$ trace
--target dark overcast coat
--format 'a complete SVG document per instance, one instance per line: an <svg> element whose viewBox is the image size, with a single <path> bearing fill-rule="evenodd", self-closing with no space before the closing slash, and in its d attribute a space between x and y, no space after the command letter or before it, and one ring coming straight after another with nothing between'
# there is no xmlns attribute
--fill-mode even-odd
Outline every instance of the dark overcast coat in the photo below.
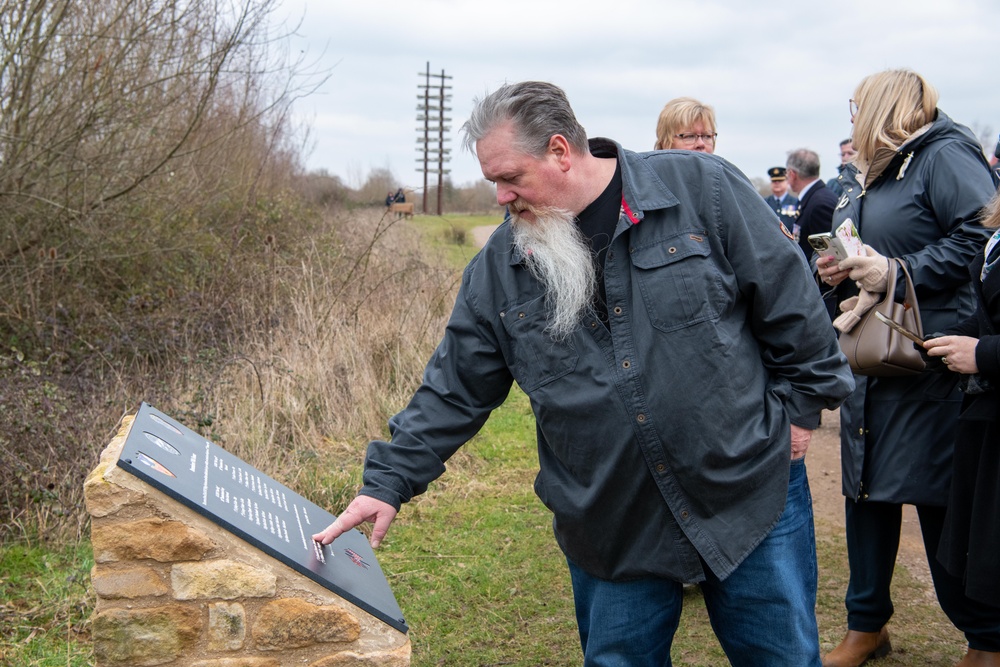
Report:
<svg viewBox="0 0 1000 667"><path fill-rule="evenodd" d="M565 341L554 341L546 333L545 290L513 250L510 222L502 224L466 269L449 325L409 406L390 420L391 440L369 445L362 493L400 506L444 472L444 462L482 426L516 381L529 398L536 420L539 464L534 490L553 514L556 538L570 560L594 576L610 579L655 575L685 582L704 579L703 563L723 579L767 536L784 509L790 470L790 423L815 429L822 408L833 408L854 388L852 377L800 251L781 232L777 220L743 174L719 157L680 150L634 154L607 140L593 140L591 152L620 160L623 194L621 212L604 268L609 320L607 328L591 313Z"/></svg>
<svg viewBox="0 0 1000 667"><path fill-rule="evenodd" d="M938 556L949 572L965 581L966 596L995 605L1000 598L1000 563L997 556L1000 551L1000 268L993 269L981 283L979 278L984 256L980 253L970 269L978 301L977 315L945 333L978 338L975 357L981 378L987 380L991 388L984 392L966 396L960 418L954 458L952 486Z"/></svg>
<svg viewBox="0 0 1000 667"><path fill-rule="evenodd" d="M976 253L981 251L989 235L977 222L979 213L995 191L987 163L975 135L940 111L930 129L902 146L885 169L864 191L858 183L856 166L849 164L844 174L845 190L834 213L832 229L851 217L863 241L886 257L903 259L913 279L925 335L941 331L973 313L974 301L967 268ZM955 375L926 372L916 376L880 378L856 377L858 387L841 408L841 432L843 493L852 499L941 506L947 502L953 444L962 397ZM838 288L840 300L857 292L850 280Z"/></svg>

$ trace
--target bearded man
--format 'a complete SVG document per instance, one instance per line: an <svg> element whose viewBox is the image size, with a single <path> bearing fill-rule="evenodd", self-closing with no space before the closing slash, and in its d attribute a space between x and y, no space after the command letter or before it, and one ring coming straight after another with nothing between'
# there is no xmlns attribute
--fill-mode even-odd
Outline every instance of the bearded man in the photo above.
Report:
<svg viewBox="0 0 1000 667"><path fill-rule="evenodd" d="M568 561L585 666L669 666L671 642L680 617L684 583L700 583L715 632L733 665L821 665L815 616L816 566L812 511L803 457L822 410L836 407L854 385L802 254L783 234L776 219L744 175L716 155L682 151L635 154L606 139L588 140L562 90L544 82L508 84L477 102L462 130L509 216L466 269L450 322L410 404L390 421L391 441L370 444L361 492L330 527L312 537L325 544L364 521L373 521L372 544L381 542L399 508L445 471L444 462L479 430L516 381L529 398L536 418L540 467L534 490L553 514L554 534Z"/></svg>

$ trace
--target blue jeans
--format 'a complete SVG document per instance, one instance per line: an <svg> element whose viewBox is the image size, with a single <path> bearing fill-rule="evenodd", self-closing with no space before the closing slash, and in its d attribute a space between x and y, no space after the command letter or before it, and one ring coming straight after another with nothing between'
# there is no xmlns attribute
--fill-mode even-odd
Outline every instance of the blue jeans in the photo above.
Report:
<svg viewBox="0 0 1000 667"><path fill-rule="evenodd" d="M707 579L700 584L714 632L734 667L821 667L816 612L817 569L812 504L804 460L792 461L786 506L777 525L765 539L723 582L706 569ZM578 625L584 656L584 667L670 667L670 647L680 619L683 596L682 583L653 577L617 582L595 578L569 562Z"/></svg>

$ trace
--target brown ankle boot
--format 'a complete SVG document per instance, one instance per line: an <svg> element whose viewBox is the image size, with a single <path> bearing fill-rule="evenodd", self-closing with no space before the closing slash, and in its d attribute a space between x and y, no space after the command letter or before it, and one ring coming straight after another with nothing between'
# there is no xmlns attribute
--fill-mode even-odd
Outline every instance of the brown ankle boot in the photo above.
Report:
<svg viewBox="0 0 1000 667"><path fill-rule="evenodd" d="M1000 653L994 652L989 652L972 649L970 648L965 656L955 667L1000 667Z"/></svg>
<svg viewBox="0 0 1000 667"><path fill-rule="evenodd" d="M823 659L823 667L859 667L867 662L870 658L881 657L890 653L892 649L887 629L883 627L879 632L862 632L849 630L840 644Z"/></svg>

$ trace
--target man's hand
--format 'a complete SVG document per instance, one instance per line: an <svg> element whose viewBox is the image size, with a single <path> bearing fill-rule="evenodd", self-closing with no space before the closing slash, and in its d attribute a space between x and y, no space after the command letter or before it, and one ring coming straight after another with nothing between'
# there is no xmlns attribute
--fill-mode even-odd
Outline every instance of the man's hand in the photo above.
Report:
<svg viewBox="0 0 1000 667"><path fill-rule="evenodd" d="M812 431L792 424L791 427L791 458L794 460L803 458L805 456L811 440L812 435Z"/></svg>
<svg viewBox="0 0 1000 667"><path fill-rule="evenodd" d="M358 495L338 517L333 523L324 530L312 536L313 540L325 545L331 543L342 534L366 521L374 524L370 541L373 548L377 548L385 536L391 523L398 512L392 505L368 496Z"/></svg>

